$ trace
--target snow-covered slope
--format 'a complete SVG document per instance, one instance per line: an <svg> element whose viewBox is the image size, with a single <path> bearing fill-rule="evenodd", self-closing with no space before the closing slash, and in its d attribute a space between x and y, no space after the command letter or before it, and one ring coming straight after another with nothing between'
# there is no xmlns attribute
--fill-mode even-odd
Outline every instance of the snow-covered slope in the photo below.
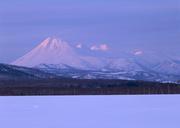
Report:
<svg viewBox="0 0 180 128"><path fill-rule="evenodd" d="M31 51L19 59L12 63L12 64L22 66L32 67L37 66L41 64L53 64L58 65L56 64L62 65L66 65L78 68L85 68L82 63L81 58L77 55L69 44L57 38L50 38L50 37L45 40L39 45Z"/></svg>
<svg viewBox="0 0 180 128"><path fill-rule="evenodd" d="M59 69L61 68L63 69L69 67L78 68L76 69L96 70L100 70L106 68L106 69L115 70L128 70L128 71L133 69L138 70L142 70L139 66L132 62L127 58L99 58L90 56L86 56L78 55L70 45L66 42L57 38L53 38L49 37L28 53L11 64L16 65L30 67L41 67L41 68L48 65L48 67L52 67L53 66Z"/></svg>
<svg viewBox="0 0 180 128"><path fill-rule="evenodd" d="M180 75L180 61L175 57L171 55L165 54L154 52L150 51L152 52L147 53L140 56L136 56L134 59L136 63L149 70L149 71L153 71L159 73L170 75Z"/></svg>
<svg viewBox="0 0 180 128"><path fill-rule="evenodd" d="M177 80L180 76L180 62L178 59L167 56L152 52L136 51L132 54L126 55L126 57L116 58L104 58L88 56L79 55L68 43L60 39L52 37L49 37L28 53L11 64L15 65L29 67L33 67L41 69L48 72L57 74L61 76L66 75L75 78L86 78L87 75L89 79L90 78L111 78L115 79L120 78L118 79L125 78L129 79L152 80L158 81L165 80Z"/></svg>

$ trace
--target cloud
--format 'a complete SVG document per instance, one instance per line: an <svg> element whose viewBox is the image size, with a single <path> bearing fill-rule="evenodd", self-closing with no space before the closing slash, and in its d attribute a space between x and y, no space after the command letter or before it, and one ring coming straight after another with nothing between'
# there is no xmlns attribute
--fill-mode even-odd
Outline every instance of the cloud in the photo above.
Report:
<svg viewBox="0 0 180 128"><path fill-rule="evenodd" d="M105 51L109 50L109 49L108 45L104 44L102 44L99 46L100 50Z"/></svg>
<svg viewBox="0 0 180 128"><path fill-rule="evenodd" d="M133 54L137 56L140 55L144 54L143 53L143 51L137 49L133 51L135 52Z"/></svg>
<svg viewBox="0 0 180 128"><path fill-rule="evenodd" d="M98 51L99 50L98 46L94 45L90 47L90 50L94 51Z"/></svg>
<svg viewBox="0 0 180 128"><path fill-rule="evenodd" d="M77 44L76 47L77 48L81 49L82 48L82 44Z"/></svg>
<svg viewBox="0 0 180 128"><path fill-rule="evenodd" d="M91 46L90 49L90 50L95 51L108 51L109 49L108 45L106 44L100 44L99 46L95 45Z"/></svg>

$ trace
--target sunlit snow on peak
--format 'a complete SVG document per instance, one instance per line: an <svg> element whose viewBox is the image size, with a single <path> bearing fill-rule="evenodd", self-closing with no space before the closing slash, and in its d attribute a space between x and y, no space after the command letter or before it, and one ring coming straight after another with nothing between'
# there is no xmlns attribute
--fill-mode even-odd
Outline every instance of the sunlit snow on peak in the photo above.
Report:
<svg viewBox="0 0 180 128"><path fill-rule="evenodd" d="M64 41L58 38L53 37L49 37L43 41L38 47L40 48L55 49L62 48L60 49L68 47L68 44Z"/></svg>
<svg viewBox="0 0 180 128"><path fill-rule="evenodd" d="M32 67L41 64L66 64L72 66L78 67L82 67L81 62L79 58L79 57L74 50L68 43L57 38L50 38L50 37L46 39L36 47L28 53L11 64L18 65Z"/></svg>

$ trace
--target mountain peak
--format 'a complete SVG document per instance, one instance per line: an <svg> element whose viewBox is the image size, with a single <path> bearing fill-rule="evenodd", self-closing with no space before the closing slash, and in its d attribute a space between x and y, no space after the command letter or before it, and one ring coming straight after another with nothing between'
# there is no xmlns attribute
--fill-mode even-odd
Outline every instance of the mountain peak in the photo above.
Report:
<svg viewBox="0 0 180 128"><path fill-rule="evenodd" d="M40 64L61 64L68 65L76 67L82 67L81 62L79 55L77 55L73 48L67 42L55 37L48 37L43 41L36 47L33 49L28 53L22 57L18 59L14 62L11 64L17 65L29 67L33 67Z"/></svg>
<svg viewBox="0 0 180 128"><path fill-rule="evenodd" d="M68 43L64 41L63 40L56 37L49 37L47 38L41 43L40 44L38 47L39 48L44 48L55 49L62 48L60 49L65 48L69 48L70 47Z"/></svg>

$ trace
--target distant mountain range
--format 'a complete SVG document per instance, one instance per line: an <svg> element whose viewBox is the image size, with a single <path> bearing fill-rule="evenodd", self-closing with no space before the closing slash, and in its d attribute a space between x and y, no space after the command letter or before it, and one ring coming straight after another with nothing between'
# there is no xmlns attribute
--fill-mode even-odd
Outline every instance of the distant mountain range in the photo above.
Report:
<svg viewBox="0 0 180 128"><path fill-rule="evenodd" d="M154 52L148 54L141 51L136 51L132 54L127 55L126 57L116 58L106 58L80 55L66 42L57 38L53 38L49 37L28 53L22 57L18 59L9 65L0 64L0 71L1 77L5 77L8 75L1 75L4 74L8 74L9 72L9 77L16 73L20 76L25 77L52 77L52 73L55 76L59 76L75 78L86 79L116 79L137 80L153 81L164 82L177 82L180 78L180 59L176 58L177 57L162 56L152 53ZM16 66L10 66L12 65L18 65Z"/></svg>

